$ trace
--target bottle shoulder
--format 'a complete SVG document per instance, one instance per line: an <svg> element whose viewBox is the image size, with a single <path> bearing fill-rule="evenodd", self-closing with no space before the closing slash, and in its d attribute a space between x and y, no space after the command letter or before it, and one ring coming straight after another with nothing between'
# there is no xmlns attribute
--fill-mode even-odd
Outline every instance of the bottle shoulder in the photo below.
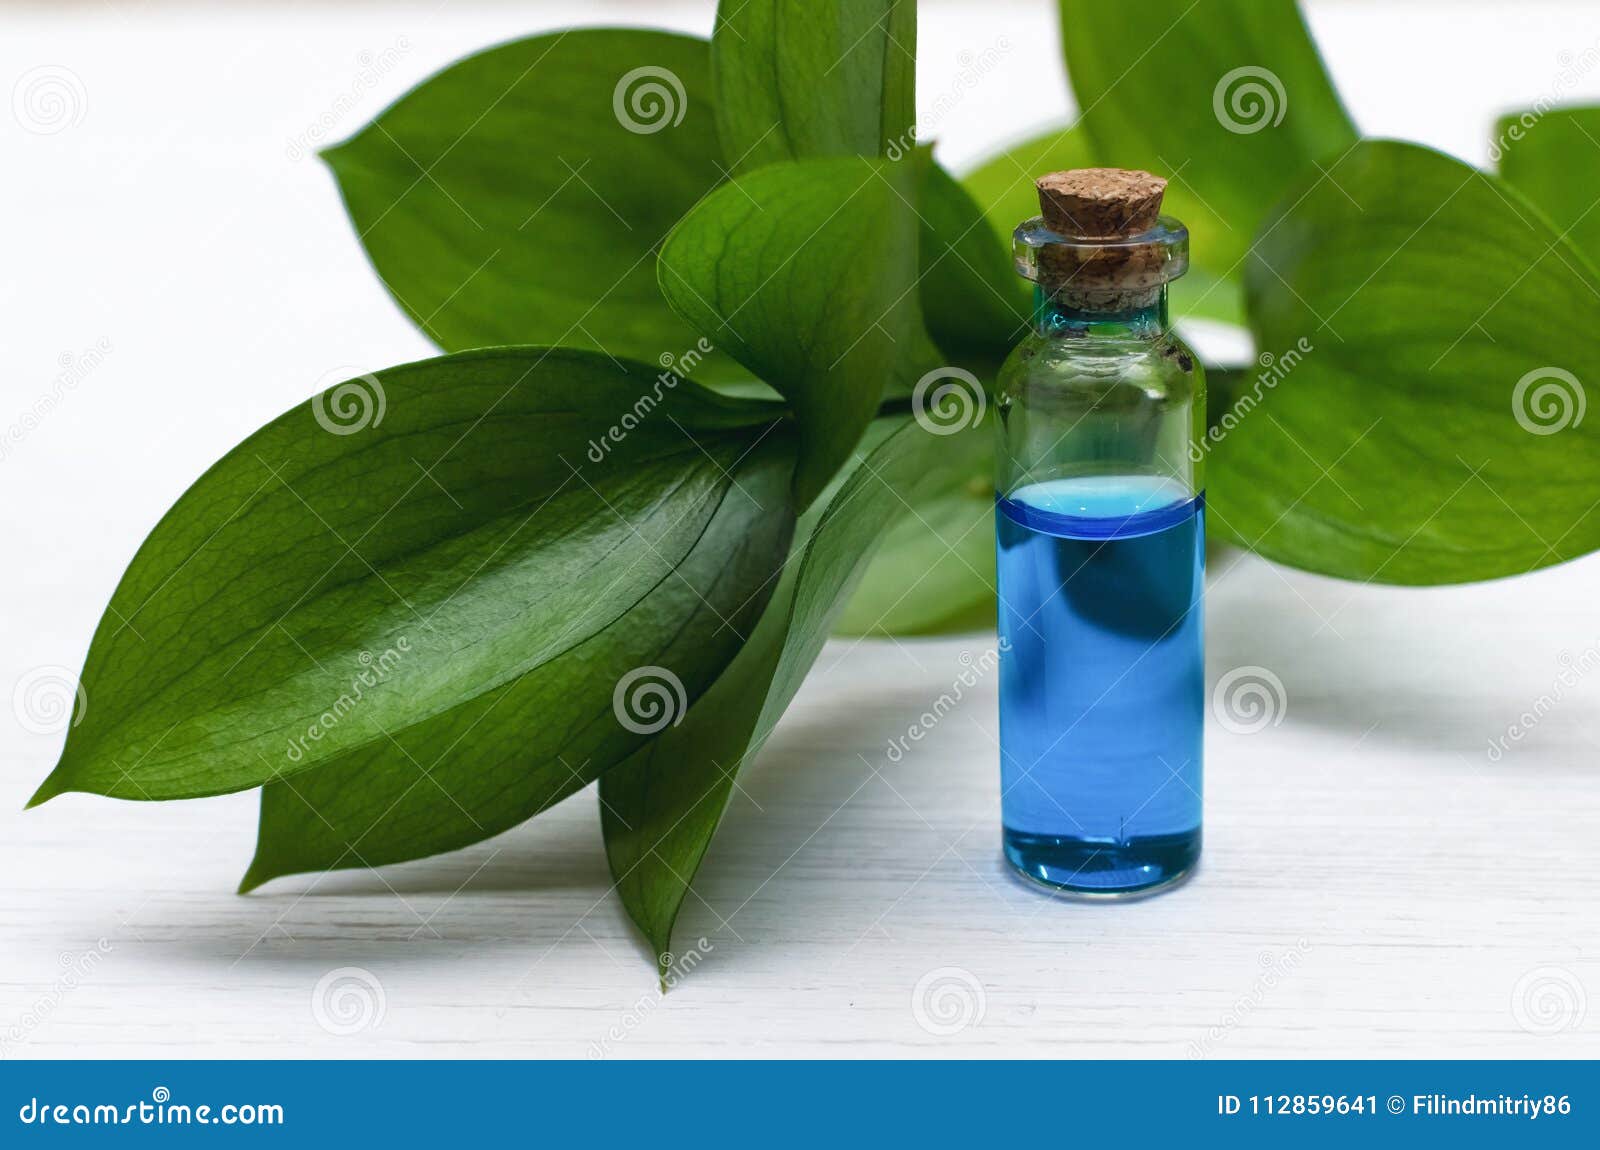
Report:
<svg viewBox="0 0 1600 1150"><path fill-rule="evenodd" d="M997 389L1001 396L1021 397L1040 390L1060 390L1098 393L1113 389L1131 388L1177 400L1204 396L1204 371L1194 350L1171 329L1153 336L1133 338L1032 333L1013 348L998 373Z"/></svg>

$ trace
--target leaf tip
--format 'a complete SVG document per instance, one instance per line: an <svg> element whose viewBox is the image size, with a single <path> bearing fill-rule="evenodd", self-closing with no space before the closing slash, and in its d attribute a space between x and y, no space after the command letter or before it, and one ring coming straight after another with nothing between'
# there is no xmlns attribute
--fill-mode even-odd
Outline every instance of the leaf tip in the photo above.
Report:
<svg viewBox="0 0 1600 1150"><path fill-rule="evenodd" d="M52 772L40 785L24 806L25 810L39 806L60 794L65 793L70 788L58 781L57 772Z"/></svg>
<svg viewBox="0 0 1600 1150"><path fill-rule="evenodd" d="M258 854L251 862L242 876L235 893L242 895L250 893L276 876L262 860Z"/></svg>
<svg viewBox="0 0 1600 1150"><path fill-rule="evenodd" d="M353 137L316 149L314 153L317 158L330 169L336 172L339 170L339 158L351 142Z"/></svg>

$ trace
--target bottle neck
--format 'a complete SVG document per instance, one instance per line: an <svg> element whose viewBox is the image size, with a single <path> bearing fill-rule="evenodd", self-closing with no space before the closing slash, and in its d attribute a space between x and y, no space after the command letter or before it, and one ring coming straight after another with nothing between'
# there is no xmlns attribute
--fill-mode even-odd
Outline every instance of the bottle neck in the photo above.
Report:
<svg viewBox="0 0 1600 1150"><path fill-rule="evenodd" d="M1170 331L1167 286L1159 287L1157 299L1148 306L1116 311L1092 310L1070 306L1041 286L1035 286L1034 317L1035 330L1040 336L1074 338L1092 337L1150 339Z"/></svg>

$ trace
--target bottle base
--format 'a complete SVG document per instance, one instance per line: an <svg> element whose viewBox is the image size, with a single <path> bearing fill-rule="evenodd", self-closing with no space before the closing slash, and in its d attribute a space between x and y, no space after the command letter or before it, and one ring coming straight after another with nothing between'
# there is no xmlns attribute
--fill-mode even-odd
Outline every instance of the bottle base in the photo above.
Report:
<svg viewBox="0 0 1600 1150"><path fill-rule="evenodd" d="M1024 878L1059 895L1093 901L1117 901L1148 897L1179 886L1193 874L1200 855L1201 837L1199 830L1184 834L1145 837L1123 842L1040 835L1006 829L1004 833L1004 853L1009 863Z"/></svg>

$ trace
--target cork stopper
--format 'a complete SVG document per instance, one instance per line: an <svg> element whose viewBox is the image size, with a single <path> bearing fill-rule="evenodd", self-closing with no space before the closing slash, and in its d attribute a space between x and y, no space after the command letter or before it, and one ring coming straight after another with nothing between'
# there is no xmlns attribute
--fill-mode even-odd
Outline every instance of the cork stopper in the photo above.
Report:
<svg viewBox="0 0 1600 1150"><path fill-rule="evenodd" d="M1158 299L1161 286L1187 269L1187 232L1182 226L1159 215L1167 180L1144 171L1107 168L1088 168L1049 173L1035 180L1042 216L1018 228L1019 269L1069 306L1096 311L1115 311L1149 306Z"/></svg>
<svg viewBox="0 0 1600 1150"><path fill-rule="evenodd" d="M1144 171L1109 168L1087 168L1050 173L1037 179L1036 185L1043 218L1047 226L1060 234L1082 238L1108 238L1132 236L1148 231L1157 221L1167 181Z"/></svg>

